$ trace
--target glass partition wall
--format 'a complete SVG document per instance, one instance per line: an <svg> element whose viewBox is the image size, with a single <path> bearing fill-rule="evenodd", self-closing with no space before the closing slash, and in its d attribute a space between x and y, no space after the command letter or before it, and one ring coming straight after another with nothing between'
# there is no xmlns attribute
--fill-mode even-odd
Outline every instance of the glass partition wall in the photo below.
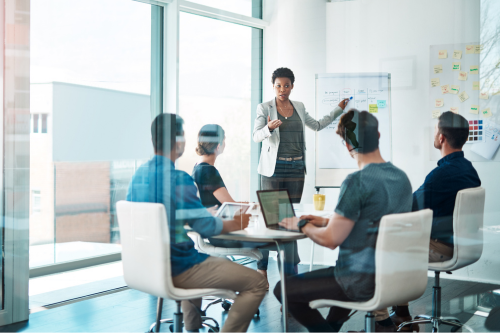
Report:
<svg viewBox="0 0 500 333"><path fill-rule="evenodd" d="M177 166L190 174L198 158L194 151L198 130L206 123L218 123L226 130L227 148L218 165L233 197L240 201L249 201L258 186L257 177L250 172L257 167L257 145L251 141L252 112L261 101L262 43L262 27L256 29L254 20L247 26L218 16L218 9L209 7L208 17L191 14L189 5L165 7L150 5L149 1L101 0L50 0L42 2L34 2L31 7L32 20L30 86L30 113L29 117L30 159L28 200L29 204L29 258L30 278L120 260L121 247L119 227L116 215L116 202L125 199L130 181L137 168L153 156L150 129L152 119L161 112L178 113L185 119L187 144L186 153ZM225 9L241 21L245 14L250 20L261 19L261 1L243 0ZM177 75L163 77L163 66L172 66L172 61L180 63ZM178 48L164 57L164 50L172 50L169 44L177 34L179 41ZM44 286L41 279L35 285L45 292L58 286ZM174 13L171 8L179 8L188 12Z"/></svg>
<svg viewBox="0 0 500 333"><path fill-rule="evenodd" d="M120 252L121 248L114 206L117 201L125 199L127 185L137 165L153 155L148 133L151 121L152 43L152 16L159 7L133 1L113 0L50 0L33 2L31 8L31 65L30 86L31 90L30 173L30 268L78 260Z"/></svg>

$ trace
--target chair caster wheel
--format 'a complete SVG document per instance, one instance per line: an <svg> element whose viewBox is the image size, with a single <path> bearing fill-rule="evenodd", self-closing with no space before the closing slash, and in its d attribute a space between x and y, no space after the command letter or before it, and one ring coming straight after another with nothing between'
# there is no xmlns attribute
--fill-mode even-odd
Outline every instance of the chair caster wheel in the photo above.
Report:
<svg viewBox="0 0 500 333"><path fill-rule="evenodd" d="M222 308L226 311L229 311L231 307L231 303L227 301L223 301L221 304Z"/></svg>
<svg viewBox="0 0 500 333"><path fill-rule="evenodd" d="M172 324L168 326L170 327L169 328L170 332L174 333L172 332L174 332L174 325Z"/></svg>
<svg viewBox="0 0 500 333"><path fill-rule="evenodd" d="M260 309L257 309L256 314L256 316L260 316Z"/></svg>

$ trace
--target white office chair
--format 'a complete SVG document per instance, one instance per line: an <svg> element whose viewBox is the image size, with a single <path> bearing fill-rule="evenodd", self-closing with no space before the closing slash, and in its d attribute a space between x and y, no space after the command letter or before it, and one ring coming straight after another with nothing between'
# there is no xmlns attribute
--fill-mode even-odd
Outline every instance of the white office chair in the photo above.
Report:
<svg viewBox="0 0 500 333"><path fill-rule="evenodd" d="M459 269L478 261L482 254L483 248L483 221L485 197L485 189L480 187L458 191L456 198L453 219L454 243L454 250L452 259L443 262L431 263L428 266L429 270L435 271L435 283L433 289L433 296L432 315L419 315L415 317L415 320L403 323L399 326L399 330L404 326L411 324L424 324L428 323L432 324L432 331L438 333L439 325L443 324L452 326L452 331L456 331L462 327L471 329L461 323L457 318L451 317L441 317L441 299L440 272L447 272L451 274L451 271Z"/></svg>
<svg viewBox="0 0 500 333"><path fill-rule="evenodd" d="M225 298L235 298L236 294L229 290L211 288L197 289L186 289L176 288L172 281L170 257L170 237L165 208L163 204L119 201L116 205L121 237L124 278L129 287L158 297L157 320L150 326L150 332L154 330L159 333L160 323L174 323L174 332L182 332L182 322L181 301L199 298L210 295ZM161 319L162 307L164 298L175 300L177 305L174 319ZM214 325L210 325L204 322L205 326L216 332L219 330L219 324L212 318L202 316L203 321L208 320L214 321Z"/></svg>
<svg viewBox="0 0 500 333"><path fill-rule="evenodd" d="M197 232L191 231L187 235L193 240L196 249L200 252L211 256L222 257L228 257L241 256L257 260L263 259L262 253L258 249L254 248L231 248L217 247L211 244L206 242ZM234 301L230 299L217 298L212 302L207 305L203 311L205 311L211 306L220 303L222 307L225 311L229 311ZM260 311L258 309L256 315L260 315Z"/></svg>
<svg viewBox="0 0 500 333"><path fill-rule="evenodd" d="M334 306L368 312L365 317L365 332L375 332L375 319L373 311L397 304L403 303L418 298L424 293L427 283L427 271L430 235L432 220L432 211L427 209L422 211L400 214L386 215L381 219L375 252L375 290L373 298L364 302L347 302L324 299L310 301L310 307L314 309L324 307L330 307Z"/></svg>

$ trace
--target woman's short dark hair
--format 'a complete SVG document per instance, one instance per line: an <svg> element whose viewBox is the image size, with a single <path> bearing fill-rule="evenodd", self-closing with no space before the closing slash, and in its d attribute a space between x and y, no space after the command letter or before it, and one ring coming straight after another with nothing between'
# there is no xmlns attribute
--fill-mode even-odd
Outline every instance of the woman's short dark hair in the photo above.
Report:
<svg viewBox="0 0 500 333"><path fill-rule="evenodd" d="M207 124L202 127L199 132L198 137L198 143L196 149L196 153L201 156L214 154L218 146L218 145L222 145L225 137L225 133L223 129L220 125L214 124Z"/></svg>
<svg viewBox="0 0 500 333"><path fill-rule="evenodd" d="M162 113L155 118L152 123L151 127L151 131L153 146L155 152L161 152L166 154L170 153L175 146L176 141L176 137L180 136L184 136L183 123L184 123L183 119L179 116L175 114L166 113ZM170 142L170 146L165 146L167 142Z"/></svg>
<svg viewBox="0 0 500 333"><path fill-rule="evenodd" d="M282 67L275 70L272 75L272 82L274 85L276 78L281 77L285 77L290 79L292 84L294 84L295 78L293 72L288 68Z"/></svg>
<svg viewBox="0 0 500 333"><path fill-rule="evenodd" d="M447 139L448 143L452 148L457 149L461 149L466 142L468 138L469 132L469 125L467 120L463 116L454 113L450 111L446 111L439 116L438 123L438 127L439 133L443 135Z"/></svg>
<svg viewBox="0 0 500 333"><path fill-rule="evenodd" d="M352 109L341 116L336 133L344 140L354 148L356 149L358 153L369 153L375 151L379 146L379 142L378 121L376 117L366 111L361 112L355 109Z"/></svg>

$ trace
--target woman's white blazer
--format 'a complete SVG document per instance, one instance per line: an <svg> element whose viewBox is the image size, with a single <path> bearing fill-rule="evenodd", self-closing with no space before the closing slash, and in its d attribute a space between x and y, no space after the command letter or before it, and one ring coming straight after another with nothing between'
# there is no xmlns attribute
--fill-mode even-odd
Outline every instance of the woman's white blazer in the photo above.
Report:
<svg viewBox="0 0 500 333"><path fill-rule="evenodd" d="M267 125L269 115L272 121L278 119L278 114L276 106L276 100L274 100L259 104L256 111L257 115L253 132L253 140L258 143L262 141L262 146L258 170L259 174L270 177L274 174L277 157L278 149L280 142L280 136L279 127L271 132ZM296 101L290 101L294 107L302 121L303 131L306 126L315 131L321 130L330 124L339 116L343 113L343 110L338 106L320 120L316 120L307 113L303 103ZM304 162L305 164L306 145L304 142Z"/></svg>

